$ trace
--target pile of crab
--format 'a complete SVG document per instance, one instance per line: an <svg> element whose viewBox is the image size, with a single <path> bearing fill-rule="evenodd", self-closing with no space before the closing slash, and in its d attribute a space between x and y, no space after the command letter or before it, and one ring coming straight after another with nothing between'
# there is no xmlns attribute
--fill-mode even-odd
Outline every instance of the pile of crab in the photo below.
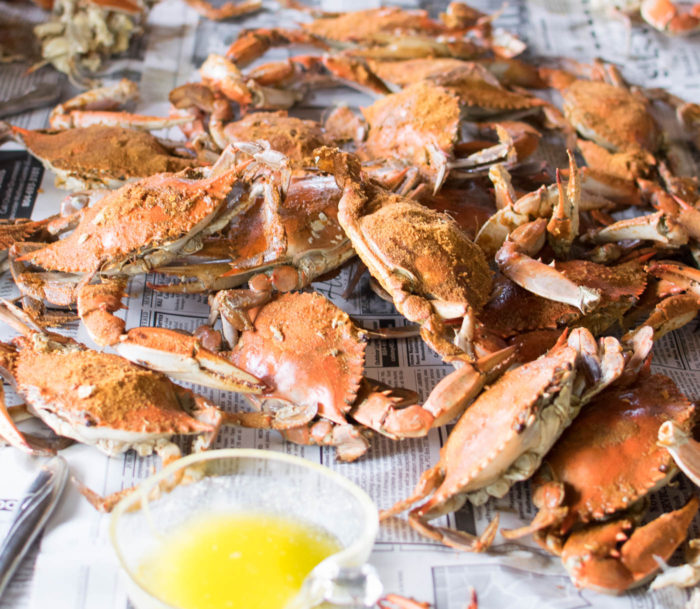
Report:
<svg viewBox="0 0 700 609"><path fill-rule="evenodd" d="M386 519L425 499L409 513L409 524L423 535L462 550L487 551L499 528L496 518L479 537L429 523L470 501L476 505L506 494L514 483L532 478L537 515L529 526L501 532L509 540L531 535L542 547L559 556L576 584L615 594L646 583L682 543L699 506L697 498L651 521L645 519L649 495L671 481L680 468L697 481L700 454L694 441L695 407L670 378L650 371L654 341L694 319L700 307L699 193L694 160L700 144L700 107L658 90L628 87L617 70L598 62L590 66L564 60L543 67L517 57L525 45L493 25L493 18L456 1L435 21L423 11L390 8L320 16L296 29L245 31L223 55L211 55L200 68L201 79L171 91L172 115L163 118L120 111L138 92L128 80L87 92L56 107L47 130L31 131L0 122L0 138L17 140L56 174L57 184L73 191L51 218L2 225L2 262L22 294L21 303L3 302L0 317L21 335L0 348L1 366L27 405L1 409L0 433L9 444L31 453L51 452L57 444L21 432L15 422L30 413L63 437L91 444L111 455L135 448L142 456L155 451L167 461L180 456L173 435L196 434L195 451L211 447L222 424L279 430L288 441L336 447L338 458L349 462L364 455L374 433L398 440L426 436L431 429L456 421L437 464L422 476L413 495L382 513ZM150 287L167 292L209 294L210 320L192 335L161 328L127 328L119 315L130 276L155 272L170 278ZM422 403L418 394L364 376L366 342L402 336L420 338L455 370L441 380ZM353 264L348 295L366 271L373 290L408 320L402 331L367 331L310 285ZM329 110L324 122L298 118L287 112L312 89L350 84L377 97L358 113L344 106ZM172 380L245 394L252 410L227 412ZM322 51L243 70L272 46L298 44ZM95 343L117 353L98 352L48 329L74 319L74 310ZM655 585L691 585L700 578L696 560L679 571L667 570ZM178 126L184 139L166 142L150 131ZM81 489L96 506L108 509L119 496L101 497Z"/></svg>

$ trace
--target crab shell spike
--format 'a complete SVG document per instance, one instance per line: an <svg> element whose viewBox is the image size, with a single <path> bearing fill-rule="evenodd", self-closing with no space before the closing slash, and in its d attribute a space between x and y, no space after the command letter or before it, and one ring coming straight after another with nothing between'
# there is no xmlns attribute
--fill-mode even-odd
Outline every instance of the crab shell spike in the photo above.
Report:
<svg viewBox="0 0 700 609"><path fill-rule="evenodd" d="M668 450L677 466L698 486L700 486L700 444L696 441L686 432L671 420L665 422L660 426L658 434L658 442Z"/></svg>
<svg viewBox="0 0 700 609"><path fill-rule="evenodd" d="M636 528L628 538L627 528L631 526L630 521L618 520L592 526L572 534L564 546L561 558L575 585L604 593L617 595L647 582L660 568L656 556L667 561L686 536L688 528L697 512L700 501L694 495L683 508L662 515L641 527ZM622 540L621 548L616 550Z"/></svg>
<svg viewBox="0 0 700 609"><path fill-rule="evenodd" d="M260 394L267 388L266 384L254 376L232 364L229 360L204 348L199 340L192 336L164 328L135 328L128 331L114 347L120 355L131 361L144 364L151 369L162 372L173 378L218 389L245 393Z"/></svg>

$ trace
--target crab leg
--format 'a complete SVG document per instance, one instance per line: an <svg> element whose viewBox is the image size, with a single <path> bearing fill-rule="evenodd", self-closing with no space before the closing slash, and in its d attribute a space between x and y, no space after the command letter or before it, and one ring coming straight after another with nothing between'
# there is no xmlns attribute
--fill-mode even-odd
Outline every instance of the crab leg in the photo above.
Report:
<svg viewBox="0 0 700 609"><path fill-rule="evenodd" d="M49 116L49 123L53 129L70 128L70 112L77 110L100 110L113 109L135 99L138 95L138 86L135 82L123 79L116 84L92 89L76 96L54 107Z"/></svg>
<svg viewBox="0 0 700 609"><path fill-rule="evenodd" d="M460 415L481 391L489 378L489 373L494 371L515 352L515 347L509 347L481 359L474 364L467 363L444 378L437 384L424 404L398 407L397 399L382 392L374 392L351 411L351 416L360 423L392 439L425 436L430 429L446 424Z"/></svg>
<svg viewBox="0 0 700 609"><path fill-rule="evenodd" d="M56 451L48 447L41 446L37 443L31 443L17 427L5 403L5 397L4 388L0 382L0 440L3 440L12 446L26 453L37 456L45 456L55 454Z"/></svg>
<svg viewBox="0 0 700 609"><path fill-rule="evenodd" d="M312 424L282 431L283 437L287 440L298 444L307 445L332 446L336 447L336 455L339 460L345 462L351 462L365 454L369 447L369 443L358 427L350 424L337 424L325 419L323 419Z"/></svg>
<svg viewBox="0 0 700 609"><path fill-rule="evenodd" d="M665 422L660 426L658 434L658 443L666 448L672 456L676 464L696 485L700 486L700 444L671 420L670 420Z"/></svg>

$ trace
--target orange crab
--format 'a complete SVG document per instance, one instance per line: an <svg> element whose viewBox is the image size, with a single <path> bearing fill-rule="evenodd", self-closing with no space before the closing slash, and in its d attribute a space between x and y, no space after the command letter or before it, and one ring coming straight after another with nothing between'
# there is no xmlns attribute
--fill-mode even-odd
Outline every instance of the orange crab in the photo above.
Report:
<svg viewBox="0 0 700 609"><path fill-rule="evenodd" d="M466 120L493 117L517 110L532 110L544 106L539 99L507 91L484 69L477 65L460 68L410 85L398 93L387 95L362 111L368 125L366 139L358 149L363 158L376 159L396 158L400 163L415 166L423 179L437 191L450 171L459 176L469 176L484 172L484 166L504 159L510 167L520 162L536 149L540 134L527 124L513 122L493 123L500 141L459 159L461 128Z"/></svg>
<svg viewBox="0 0 700 609"><path fill-rule="evenodd" d="M156 452L165 464L180 457L180 448L171 440L174 435L199 435L194 450L204 450L212 445L223 423L258 426L258 413L225 413L204 398L172 382L164 374L143 368L117 355L94 351L70 338L42 330L19 309L4 301L0 305L0 320L23 333L10 343L0 343L0 366L26 402L28 411L41 420L58 434L95 447L112 457L134 448L142 457ZM15 425L4 403L4 393L0 397L0 436L18 449L34 454L45 454L44 447L35 445L24 436ZM82 486L81 490L96 508L108 512L125 492L102 498Z"/></svg>
<svg viewBox="0 0 700 609"><path fill-rule="evenodd" d="M479 396L460 418L443 446L438 464L423 474L412 496L382 513L382 519L400 512L433 493L426 502L409 513L409 523L421 534L456 548L471 551L482 551L490 545L497 531L498 521L494 520L478 538L461 531L430 525L428 521L458 509L468 499L475 504L483 504L490 496L503 497L514 482L527 479L533 474L550 448L586 402L621 375L624 367L624 360L620 344L611 337L602 340L599 348L591 334L582 329L575 329L566 340L561 340L542 357L510 370ZM592 383L583 380L591 374Z"/></svg>
<svg viewBox="0 0 700 609"><path fill-rule="evenodd" d="M76 212L76 227L68 237L51 244L16 244L11 259L13 277L23 293L37 300L65 306L77 302L78 312L95 342L101 345L114 345L119 350L135 349L138 343L145 348L153 340L150 347L172 349L187 363L185 377L194 369L202 373L201 380L223 388L260 391L262 387L256 380L198 346L165 329L143 329L124 334L125 322L112 314L121 308L127 276L148 271L154 266L167 262L183 251L196 251L201 245L202 236L224 227L231 217L245 209L254 202L246 176L253 175L261 168L249 159L237 164L223 156L221 165L212 169L187 172L177 175L159 174L124 187L107 195L91 207ZM103 279L103 284L90 284L94 276Z"/></svg>
<svg viewBox="0 0 700 609"><path fill-rule="evenodd" d="M567 430L545 458L543 465L535 478L534 502L541 509L529 527L505 533L509 538L534 531L536 541L548 550L560 555L575 584L604 592L618 594L646 582L660 567L652 554L667 560L685 537L686 531L698 508L698 501L695 497L683 508L664 515L639 528L638 523L644 513L644 497L670 481L677 472L671 456L664 446L657 444L658 429L666 421L671 421L682 431L689 432L695 417L695 407L678 389L671 379L663 375L642 372L633 383L612 387L597 396ZM619 460L610 460L611 452L619 456ZM616 463L625 463L623 468L614 467Z"/></svg>
<svg viewBox="0 0 700 609"><path fill-rule="evenodd" d="M469 59L491 53L504 57L512 57L522 52L525 47L521 41L504 32L493 32L490 25L491 18L459 2L453 2L449 6L441 22L430 19L425 10L408 10L397 7L387 7L336 14L324 15L309 23L303 24L301 30L278 29L245 31L229 48L226 56L237 62L247 62L263 53L272 46L295 44L304 44L324 48L335 46L344 47L348 55L381 59L404 59L420 57L454 57Z"/></svg>
<svg viewBox="0 0 700 609"><path fill-rule="evenodd" d="M261 410L287 409L292 415L283 433L289 439L297 442L336 445L341 460L352 460L364 453L368 446L365 435L356 423L394 439L425 436L432 427L445 424L456 417L474 398L513 350L507 349L471 365L466 365L447 376L436 386L424 404L416 404L416 395L364 377L364 354L368 335L353 324L347 314L317 293L290 292L271 297L269 301L251 310L251 325L242 331L228 356L235 365L258 377L271 388L267 393L247 398ZM237 320L231 318L233 304L223 308L223 300L216 298L225 325ZM282 413L276 417L277 425L283 417Z"/></svg>
<svg viewBox="0 0 700 609"><path fill-rule="evenodd" d="M468 342L473 336L474 318L485 304L491 291L492 277L485 258L479 248L470 241L451 217L428 208L406 197L392 194L362 176L359 163L355 157L335 149L324 148L316 151L319 167L333 174L343 192L339 205L338 219L358 255L391 298L400 313L410 320L421 324L421 337L443 358L472 358L449 340L450 333L444 324L444 320L464 318L462 338Z"/></svg>
<svg viewBox="0 0 700 609"><path fill-rule="evenodd" d="M72 190L116 188L128 180L164 172L173 172L204 164L181 146L155 137L147 131L172 126L181 126L190 121L189 117L163 117L139 115L113 110L136 97L138 92L136 83L123 79L115 84L87 91L55 107L49 118L50 130L30 130L0 122L0 144L10 139L20 142L49 170L56 174L56 187Z"/></svg>
<svg viewBox="0 0 700 609"><path fill-rule="evenodd" d="M646 284L646 274L643 264L634 261L610 267L583 260L554 262L554 268L574 283L597 291L601 298L597 306L584 315L577 306L554 301L531 293L502 276L496 279L492 297L479 318L489 330L507 338L524 332L578 325L585 327L596 335L600 335L635 305L644 291Z"/></svg>
<svg viewBox="0 0 700 609"><path fill-rule="evenodd" d="M225 289L238 286L249 280L250 289L258 292L285 291L303 288L322 275L337 268L356 254L337 219L339 201L341 193L332 177L313 172L297 171L293 176L285 193L281 194L274 190L259 198L246 210L232 219L219 236L209 238L199 252L184 259L157 269L161 273L175 276L188 282L174 285L153 285L158 291L191 292ZM226 295L225 299L235 299L234 292Z"/></svg>

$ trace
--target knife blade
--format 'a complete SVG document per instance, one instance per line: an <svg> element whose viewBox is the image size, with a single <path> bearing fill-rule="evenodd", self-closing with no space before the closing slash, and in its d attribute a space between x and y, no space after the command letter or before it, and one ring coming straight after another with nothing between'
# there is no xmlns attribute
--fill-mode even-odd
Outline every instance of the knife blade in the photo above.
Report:
<svg viewBox="0 0 700 609"><path fill-rule="evenodd" d="M16 508L14 518L9 531L0 548L0 598L25 554L47 521L62 494L68 475L68 465L61 456L55 456L42 467L39 473L32 482L27 492Z"/></svg>
<svg viewBox="0 0 700 609"><path fill-rule="evenodd" d="M41 107L50 105L58 100L61 93L60 86L43 83L25 94L5 101L0 101L0 118L23 112Z"/></svg>

